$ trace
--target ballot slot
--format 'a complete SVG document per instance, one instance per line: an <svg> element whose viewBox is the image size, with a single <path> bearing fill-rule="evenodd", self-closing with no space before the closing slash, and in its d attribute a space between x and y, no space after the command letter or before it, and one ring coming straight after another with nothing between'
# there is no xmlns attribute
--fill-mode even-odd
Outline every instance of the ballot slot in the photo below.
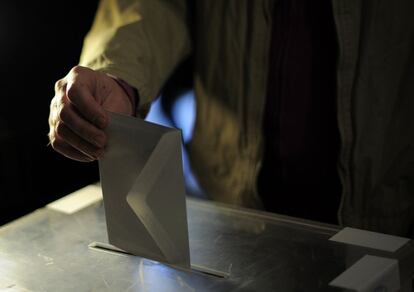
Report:
<svg viewBox="0 0 414 292"><path fill-rule="evenodd" d="M226 279L230 277L230 274L226 272L220 271L199 265L191 264L191 269L187 269L182 267L160 262L159 263L170 267L175 269L187 272L200 274L204 276L209 276L217 278L221 278ZM88 248L96 251L109 253L110 254L121 256L136 256L132 254L116 247L107 243L97 242L93 242L88 245Z"/></svg>
<svg viewBox="0 0 414 292"><path fill-rule="evenodd" d="M184 271L222 278L228 278L229 274L191 263L190 254L185 189L185 184L182 169L182 160L181 153L182 141L181 134L179 130L147 122L140 119L109 112L110 122L106 130L108 137L108 144L104 158L99 161L99 168L105 211L105 215L109 244L99 243L90 244L90 248L111 253L118 253L124 255L133 255L158 262Z"/></svg>

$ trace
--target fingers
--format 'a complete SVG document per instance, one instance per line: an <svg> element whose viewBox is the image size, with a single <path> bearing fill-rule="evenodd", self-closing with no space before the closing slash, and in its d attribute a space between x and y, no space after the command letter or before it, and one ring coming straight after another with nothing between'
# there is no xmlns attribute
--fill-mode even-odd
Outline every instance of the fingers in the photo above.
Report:
<svg viewBox="0 0 414 292"><path fill-rule="evenodd" d="M83 117L85 119L99 128L104 129L107 125L107 115L103 108L96 98L100 96L94 97L92 93L97 81L95 77L99 74L90 69L78 66L75 66L70 72L67 77L68 80L66 88L66 95L69 100Z"/></svg>
<svg viewBox="0 0 414 292"><path fill-rule="evenodd" d="M58 152L65 156L78 161L91 161L102 158L106 142L106 138L103 132L87 122L88 126L93 129L93 132L101 132L102 141L100 141L98 146L90 142L91 138L86 139L74 131L66 124L64 120L71 121L71 119L78 120L81 124L81 118L74 113L71 113L62 115L62 113L71 112L69 105L58 105L59 98L54 98L51 107L51 113L49 119L50 132L49 133L49 138L51 146ZM80 130L87 134L88 130ZM66 116L72 117L67 119Z"/></svg>
<svg viewBox="0 0 414 292"><path fill-rule="evenodd" d="M51 144L55 151L71 159L82 162L91 162L94 160L93 159L81 152L74 148L68 144L58 140L52 132L50 132L49 135L50 144Z"/></svg>
<svg viewBox="0 0 414 292"><path fill-rule="evenodd" d="M75 107L71 103L67 103L67 105L63 106L59 112L58 116L58 120L62 122L62 126L64 130L63 136L64 134L68 133L65 128L67 127L75 134L88 142L93 145L97 148L103 148L106 143L106 136L104 132L93 124L86 120L80 115ZM80 146L74 145L78 150ZM59 134L59 126L57 130Z"/></svg>
<svg viewBox="0 0 414 292"><path fill-rule="evenodd" d="M49 123L50 130L49 135L50 144L55 150L65 156L78 161L92 161L102 157L106 143L106 135L103 129L107 126L106 113L92 95L90 88L93 88L94 84L93 76L88 76L91 72L83 71L80 74L76 69L71 71L67 77L56 82L55 87L55 96L52 100L50 108Z"/></svg>
<svg viewBox="0 0 414 292"><path fill-rule="evenodd" d="M103 148L99 148L87 142L75 133L63 123L58 123L60 124L55 127L56 131L49 132L49 136L51 143L52 147L58 152L70 158L80 161L92 161L101 158L104 152Z"/></svg>

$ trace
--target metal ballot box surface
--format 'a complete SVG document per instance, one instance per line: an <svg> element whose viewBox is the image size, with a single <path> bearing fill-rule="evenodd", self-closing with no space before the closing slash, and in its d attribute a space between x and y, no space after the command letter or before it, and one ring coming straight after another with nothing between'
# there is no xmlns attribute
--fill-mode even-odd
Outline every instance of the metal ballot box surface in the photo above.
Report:
<svg viewBox="0 0 414 292"><path fill-rule="evenodd" d="M409 287L414 274L414 245L412 240L393 252L330 240L339 231L339 227L258 211L239 208L202 200L187 198L187 202L191 263L204 268L221 272L225 277L219 277L197 271L190 272L139 257L116 252L88 248L91 242L107 242L104 208L101 199L77 211L65 213L52 208L42 208L0 228L0 290L11 291L341 291L344 289L329 284L367 255L393 260L397 263L393 269L373 271L375 281L392 282L393 287ZM381 283L376 291L387 291Z"/></svg>

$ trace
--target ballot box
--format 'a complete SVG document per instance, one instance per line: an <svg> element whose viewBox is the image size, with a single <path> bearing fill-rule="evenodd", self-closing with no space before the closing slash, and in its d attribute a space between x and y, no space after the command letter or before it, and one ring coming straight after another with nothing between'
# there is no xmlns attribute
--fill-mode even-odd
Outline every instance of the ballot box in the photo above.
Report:
<svg viewBox="0 0 414 292"><path fill-rule="evenodd" d="M91 185L0 228L0 291L345 291L411 291L411 285L414 274L414 245L412 240L349 228L343 228L260 211L252 210L187 197L187 215L191 264L194 269L187 270L107 248L107 235L104 206L99 185Z"/></svg>

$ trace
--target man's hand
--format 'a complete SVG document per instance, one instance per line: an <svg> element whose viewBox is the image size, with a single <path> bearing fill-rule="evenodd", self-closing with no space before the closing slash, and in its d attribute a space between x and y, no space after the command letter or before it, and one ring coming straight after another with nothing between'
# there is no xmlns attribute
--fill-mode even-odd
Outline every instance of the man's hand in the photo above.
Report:
<svg viewBox="0 0 414 292"><path fill-rule="evenodd" d="M113 112L123 113L131 115L134 111L133 107L129 98L125 91L114 79L103 73L92 70L84 67L76 66L70 71L66 77L56 82L55 87L55 95L51 102L49 120L49 137L50 143L54 150L69 158L79 161L88 162L101 158L103 155L107 140L104 130L108 123L108 117L105 110Z"/></svg>

